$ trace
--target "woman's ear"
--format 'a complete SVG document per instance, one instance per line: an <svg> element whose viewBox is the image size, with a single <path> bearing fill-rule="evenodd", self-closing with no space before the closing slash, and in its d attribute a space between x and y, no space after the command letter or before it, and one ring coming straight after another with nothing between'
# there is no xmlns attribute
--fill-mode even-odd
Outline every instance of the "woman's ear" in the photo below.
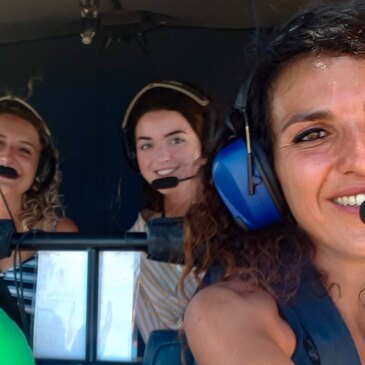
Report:
<svg viewBox="0 0 365 365"><path fill-rule="evenodd" d="M208 159L201 156L200 156L196 158L195 159L193 163L193 167L196 168L196 172L197 171L207 163Z"/></svg>

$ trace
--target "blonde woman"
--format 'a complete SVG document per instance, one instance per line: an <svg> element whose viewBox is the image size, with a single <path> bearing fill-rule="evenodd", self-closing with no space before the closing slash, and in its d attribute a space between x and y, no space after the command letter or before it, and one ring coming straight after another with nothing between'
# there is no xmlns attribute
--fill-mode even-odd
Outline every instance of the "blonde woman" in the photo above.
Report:
<svg viewBox="0 0 365 365"><path fill-rule="evenodd" d="M58 152L53 142L51 134L45 122L33 107L21 99L10 97L1 97L0 102L0 187L1 191L0 204L0 219L12 219L19 234L31 230L40 230L50 232L77 232L78 228L74 222L65 216L59 194L60 176L58 157ZM35 277L36 257L34 251L21 252L21 263L17 259L15 270L18 271L21 265L23 276L24 300L26 311L30 313ZM16 289L14 283L14 252L10 257L0 260L0 271L12 295L16 297Z"/></svg>

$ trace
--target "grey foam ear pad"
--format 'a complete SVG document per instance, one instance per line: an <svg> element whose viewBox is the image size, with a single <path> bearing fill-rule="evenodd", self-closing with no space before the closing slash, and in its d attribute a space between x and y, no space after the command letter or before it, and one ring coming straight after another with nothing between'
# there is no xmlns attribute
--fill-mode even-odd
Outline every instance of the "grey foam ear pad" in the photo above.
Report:
<svg viewBox="0 0 365 365"><path fill-rule="evenodd" d="M13 168L12 167L6 166L1 165L0 168L0 175L11 179L12 178L16 178L18 175L17 171Z"/></svg>
<svg viewBox="0 0 365 365"><path fill-rule="evenodd" d="M57 164L56 159L53 148L49 146L49 147L43 150L40 156L36 176L36 182L38 190L42 191L48 187L53 180L56 173L56 168Z"/></svg>
<svg viewBox="0 0 365 365"><path fill-rule="evenodd" d="M9 257L11 253L10 246L10 242L14 232L14 223L12 220L8 219L0 219L0 259L4 258Z"/></svg>
<svg viewBox="0 0 365 365"><path fill-rule="evenodd" d="M365 202L363 202L360 206L360 212L359 210L360 217L362 222L365 223Z"/></svg>

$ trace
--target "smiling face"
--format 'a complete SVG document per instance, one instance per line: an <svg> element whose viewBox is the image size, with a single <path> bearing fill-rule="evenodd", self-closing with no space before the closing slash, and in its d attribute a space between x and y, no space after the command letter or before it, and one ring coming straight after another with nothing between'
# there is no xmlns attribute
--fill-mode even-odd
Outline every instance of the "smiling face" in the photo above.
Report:
<svg viewBox="0 0 365 365"><path fill-rule="evenodd" d="M10 196L19 197L28 190L33 184L37 169L41 150L41 145L37 131L29 122L15 115L5 113L0 115L0 166L12 167L17 173L17 177L10 178L0 175L0 185L4 194Z"/></svg>
<svg viewBox="0 0 365 365"><path fill-rule="evenodd" d="M138 120L135 131L135 141L138 165L141 173L145 180L150 183L154 180L163 177L174 176L178 178L185 178L196 174L201 164L201 145L197 135L189 123L179 112L166 110L160 110L147 112ZM166 194L179 187L179 184L176 188L170 189L163 189L159 192ZM187 180L184 186L189 182Z"/></svg>
<svg viewBox="0 0 365 365"><path fill-rule="evenodd" d="M365 227L359 217L359 204L364 200L365 186L365 60L348 56L332 57L323 55L318 57L307 56L295 60L280 74L271 91L271 115L274 140L274 158L275 168L289 206L298 223L310 236L317 248L317 257L365 257Z"/></svg>

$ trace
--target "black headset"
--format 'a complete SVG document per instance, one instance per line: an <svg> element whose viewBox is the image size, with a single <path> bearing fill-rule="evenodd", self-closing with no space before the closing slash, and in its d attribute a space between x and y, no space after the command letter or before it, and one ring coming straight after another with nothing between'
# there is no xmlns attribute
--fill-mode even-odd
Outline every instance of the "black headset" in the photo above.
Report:
<svg viewBox="0 0 365 365"><path fill-rule="evenodd" d="M39 123L40 127L44 132L44 145L40 155L36 174L34 184L35 191L40 192L44 191L54 179L57 169L57 153L51 133L46 123L37 111L28 103L24 100L14 96L4 96L0 98L0 112L6 113L7 112L11 113L14 112L24 112L30 115Z"/></svg>
<svg viewBox="0 0 365 365"><path fill-rule="evenodd" d="M133 168L138 170L138 165L136 157L136 153L133 132L135 131L130 126L130 120L134 109L141 97L149 91L158 88L165 89L185 95L203 108L207 116L207 120L209 125L206 129L207 134L204 140L204 148L209 150L209 145L212 144L215 138L216 130L216 112L210 100L192 87L188 85L176 81L166 80L155 82L148 84L139 91L132 100L129 105L124 116L121 126L124 145L128 160Z"/></svg>
<svg viewBox="0 0 365 365"><path fill-rule="evenodd" d="M247 111L248 96L254 73L240 86L233 110L226 120L228 126L234 134L234 139L219 151L213 162L212 173L215 186L223 201L237 222L246 230L254 230L264 228L280 222L283 218L285 210L285 203L278 182L267 157L257 140L251 138L249 121ZM240 131L235 127L238 119ZM244 133L241 132L244 127Z"/></svg>

